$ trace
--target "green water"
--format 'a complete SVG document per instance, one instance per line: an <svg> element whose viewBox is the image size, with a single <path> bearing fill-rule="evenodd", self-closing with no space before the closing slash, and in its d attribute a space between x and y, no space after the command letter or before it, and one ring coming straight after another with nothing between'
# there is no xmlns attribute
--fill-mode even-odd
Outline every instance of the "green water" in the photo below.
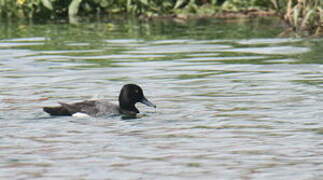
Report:
<svg viewBox="0 0 323 180"><path fill-rule="evenodd" d="M276 19L243 19L237 20L203 19L186 21L163 19L147 21L119 17L121 18L83 19L71 25L63 22L40 22L0 23L0 150L0 179L83 179L237 179L323 179L323 158L322 129L323 85L323 39L286 38L280 36L283 31L282 25ZM58 101L73 102L94 98L106 98L116 103L120 88L127 83L136 83L143 87L146 97L158 106L157 111L139 104L137 106L141 113L137 119L123 119L119 116L79 119L71 117L51 117L42 111L43 106L56 105Z"/></svg>

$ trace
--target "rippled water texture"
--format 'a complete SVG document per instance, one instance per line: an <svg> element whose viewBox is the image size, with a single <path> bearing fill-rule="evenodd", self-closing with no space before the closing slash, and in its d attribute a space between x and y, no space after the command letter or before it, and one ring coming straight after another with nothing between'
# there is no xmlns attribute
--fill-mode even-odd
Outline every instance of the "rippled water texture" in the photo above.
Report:
<svg viewBox="0 0 323 180"><path fill-rule="evenodd" d="M283 30L271 20L240 21L198 20L186 22L171 22L164 20L148 22L128 21L109 21L103 20L72 25L64 24L1 24L0 33L0 179L138 179L302 179L306 180L323 179L323 85L323 39L306 39L278 38L279 33ZM120 87L126 83L136 83L142 86L147 97L158 106L157 110L138 104L141 114L138 119L123 119L119 116L81 119L69 117L50 117L41 110L41 106L54 105L59 101L72 102L91 98L104 97L116 102Z"/></svg>

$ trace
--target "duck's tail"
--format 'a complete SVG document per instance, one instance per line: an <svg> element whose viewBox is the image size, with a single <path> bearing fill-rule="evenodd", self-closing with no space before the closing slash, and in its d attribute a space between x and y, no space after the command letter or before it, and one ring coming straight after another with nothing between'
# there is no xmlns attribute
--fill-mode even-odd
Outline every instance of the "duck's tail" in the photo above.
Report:
<svg viewBox="0 0 323 180"><path fill-rule="evenodd" d="M71 114L67 109L62 106L58 106L56 107L44 107L43 110L44 111L53 116L71 116Z"/></svg>

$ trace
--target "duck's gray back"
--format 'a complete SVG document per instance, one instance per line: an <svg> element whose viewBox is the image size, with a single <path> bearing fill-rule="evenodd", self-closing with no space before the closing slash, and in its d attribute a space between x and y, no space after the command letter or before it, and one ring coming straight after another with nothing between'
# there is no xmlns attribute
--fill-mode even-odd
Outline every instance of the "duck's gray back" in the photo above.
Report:
<svg viewBox="0 0 323 180"><path fill-rule="evenodd" d="M106 99L102 99L100 100L89 100L71 104L64 103L60 102L60 103L64 109L65 108L71 115L78 112L85 113L91 116L95 116L95 117L104 115L115 114L119 114L119 107L116 105L111 103Z"/></svg>
<svg viewBox="0 0 323 180"><path fill-rule="evenodd" d="M109 102L110 101L106 99L103 99L99 100L95 100L96 114L93 116L99 116L111 114L117 114L121 113L119 111L119 107L116 105Z"/></svg>

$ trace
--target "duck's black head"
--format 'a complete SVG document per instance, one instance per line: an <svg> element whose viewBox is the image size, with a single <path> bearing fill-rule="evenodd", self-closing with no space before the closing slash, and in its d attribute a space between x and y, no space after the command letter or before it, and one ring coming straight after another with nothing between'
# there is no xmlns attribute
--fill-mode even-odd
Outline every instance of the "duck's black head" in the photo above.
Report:
<svg viewBox="0 0 323 180"><path fill-rule="evenodd" d="M152 107L156 108L156 105L155 105L145 98L143 91L138 85L132 84L127 84L123 86L120 92L119 99L119 105L121 109L121 111L129 111L129 113L139 113L139 110L135 107L135 103L140 102L150 107Z"/></svg>

